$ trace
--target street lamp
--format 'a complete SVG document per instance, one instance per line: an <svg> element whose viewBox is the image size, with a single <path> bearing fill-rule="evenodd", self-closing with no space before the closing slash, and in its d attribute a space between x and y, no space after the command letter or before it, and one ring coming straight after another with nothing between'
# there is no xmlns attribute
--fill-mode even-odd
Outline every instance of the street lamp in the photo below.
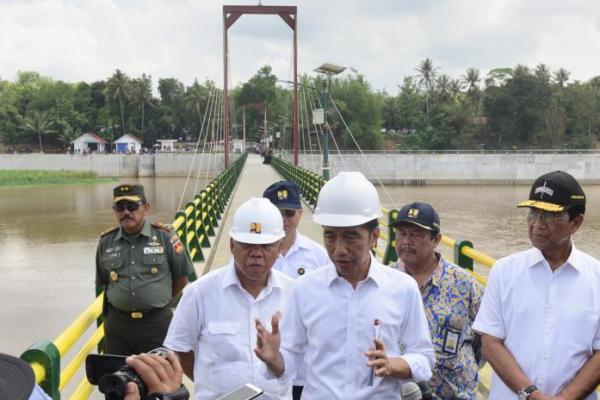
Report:
<svg viewBox="0 0 600 400"><path fill-rule="evenodd" d="M326 63L313 70L316 72L327 75L327 89L321 92L321 101L323 108L325 132L323 134L323 156L322 175L324 180L328 180L330 175L328 156L328 143L327 120L327 115L331 100L331 95L330 93L332 76L339 74L347 68L330 63Z"/></svg>

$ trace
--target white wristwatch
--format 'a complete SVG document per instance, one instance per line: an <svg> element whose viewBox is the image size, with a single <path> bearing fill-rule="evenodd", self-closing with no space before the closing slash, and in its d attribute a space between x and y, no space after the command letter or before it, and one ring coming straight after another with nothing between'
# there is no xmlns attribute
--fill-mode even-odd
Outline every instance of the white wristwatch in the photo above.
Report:
<svg viewBox="0 0 600 400"><path fill-rule="evenodd" d="M532 393L538 389L535 385L531 385L522 389L517 392L517 399L520 400L527 400Z"/></svg>

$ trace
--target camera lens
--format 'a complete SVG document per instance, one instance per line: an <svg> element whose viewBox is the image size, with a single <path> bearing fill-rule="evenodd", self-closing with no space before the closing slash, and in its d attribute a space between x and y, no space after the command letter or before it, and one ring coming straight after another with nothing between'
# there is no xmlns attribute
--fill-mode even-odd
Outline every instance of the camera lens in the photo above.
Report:
<svg viewBox="0 0 600 400"><path fill-rule="evenodd" d="M126 384L130 381L126 377L120 374L110 374L108 375L104 375L100 380L98 384L99 391L104 394L107 400L122 400L124 397Z"/></svg>

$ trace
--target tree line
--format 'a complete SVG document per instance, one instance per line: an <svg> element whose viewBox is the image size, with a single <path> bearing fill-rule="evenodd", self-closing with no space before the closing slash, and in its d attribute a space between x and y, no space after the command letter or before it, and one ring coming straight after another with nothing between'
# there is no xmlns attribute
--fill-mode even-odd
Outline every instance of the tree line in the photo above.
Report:
<svg viewBox="0 0 600 400"><path fill-rule="evenodd" d="M600 130L600 75L584 82L570 80L570 73L562 68L553 71L542 63L532 69L525 66L493 69L484 76L476 68L468 68L462 76L452 77L443 73L431 59L425 59L415 69L415 75L404 77L395 95L374 90L363 75L353 70L333 79L330 90L334 103L330 107L328 119L338 146L343 149L356 149L355 140L362 149L398 148L410 150L571 148L582 149L595 148ZM33 71L19 72L13 81L0 80L0 140L7 146L27 146L31 149L64 151L70 142L84 132L93 132L112 142L126 132L138 136L148 148L158 139L172 138L196 141L207 113L214 115L223 103L209 104L209 97L219 98L222 93L211 80L186 86L176 78L159 78L157 84L157 94L153 93L152 76L131 77L117 69L109 78L91 83L69 83L42 76ZM289 148L292 122L290 86L281 85L269 66L264 66L249 80L231 90L231 133L240 138L244 115L248 141L259 141L262 136L278 131L283 134L277 145ZM301 76L301 104L307 109L317 107L327 82L320 76ZM309 122L303 122L303 129L313 135L320 134ZM267 123L264 133L265 107Z"/></svg>

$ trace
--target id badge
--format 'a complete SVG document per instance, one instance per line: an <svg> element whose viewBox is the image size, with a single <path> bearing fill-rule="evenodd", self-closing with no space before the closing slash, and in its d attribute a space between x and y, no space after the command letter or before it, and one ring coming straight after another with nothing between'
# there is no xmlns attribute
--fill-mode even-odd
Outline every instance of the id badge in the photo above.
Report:
<svg viewBox="0 0 600 400"><path fill-rule="evenodd" d="M443 348L444 352L454 355L456 355L459 347L461 333L457 331L447 329L445 335Z"/></svg>

